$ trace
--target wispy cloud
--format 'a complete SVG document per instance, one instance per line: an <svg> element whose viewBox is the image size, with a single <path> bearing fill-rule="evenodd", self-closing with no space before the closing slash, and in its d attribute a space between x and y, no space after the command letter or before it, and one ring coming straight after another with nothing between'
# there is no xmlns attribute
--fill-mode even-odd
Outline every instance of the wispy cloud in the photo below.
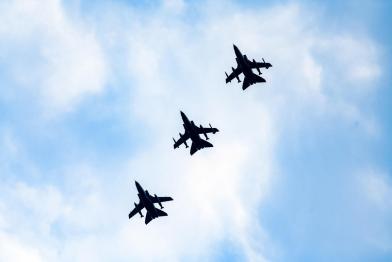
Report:
<svg viewBox="0 0 392 262"><path fill-rule="evenodd" d="M242 260L255 261L285 259L291 251L278 241L265 221L262 207L275 204L275 191L282 184L292 181L286 177L300 175L287 172L280 154L286 147L300 150L310 142L292 139L297 145L286 145L287 133L300 134L322 123L330 126L337 122L359 127L361 137L373 137L378 126L370 114L361 110L361 102L378 89L370 84L382 74L378 60L378 47L371 39L343 31L331 32L326 24L300 5L283 5L252 9L240 7L235 3L205 1L202 6L182 1L164 1L157 10L137 11L124 3L101 3L90 12L74 20L59 1L39 2L20 1L1 3L0 16L9 27L0 27L0 40L4 40L0 53L9 60L10 84L19 90L33 89L38 91L44 115L56 113L58 121L67 121L65 115L75 113L88 95L103 93L104 87L118 90L114 94L125 97L120 111L109 111L128 125L133 121L140 124L130 132L144 133L143 146L128 156L121 157L127 162L107 162L108 152L103 149L94 153L99 160L71 158L64 164L48 169L44 163L14 154L13 160L36 170L47 182L14 178L1 185L0 250L18 250L0 253L0 260L18 261L20 254L33 257L38 261L120 261L124 260L151 261L214 260L220 243L229 242L241 252ZM253 86L244 93L236 83L224 85L224 72L234 65L233 42L250 58L270 60L274 67L262 73L268 83ZM211 137L215 148L202 151L191 157L185 149L172 150L171 137L182 131L179 110L186 112L190 118L204 125L210 122L222 131ZM137 180L149 190L160 195L172 195L175 201L167 204L168 217L155 220L147 227L136 217L128 222L127 214L136 198L133 180ZM8 152L17 152L18 139L11 126L0 141ZM369 199L379 199L378 194L372 194L380 185L379 180L370 178ZM38 60L15 59L21 51L33 54ZM312 194L321 188L317 182L310 190ZM357 176L349 176L345 183L356 181ZM83 153L94 149L78 147ZM37 116L37 121L49 121ZM304 166L307 158L301 155ZM364 185L356 182L358 189ZM310 182L301 176L305 184ZM88 129L85 133L97 131Z"/></svg>
<svg viewBox="0 0 392 262"><path fill-rule="evenodd" d="M76 21L65 12L60 1L30 1L18 0L16 1L5 1L1 3L0 24L1 22L0 35L2 46L1 55L7 64L7 70L11 77L12 84L20 87L20 92L29 92L37 94L37 98L41 100L47 114L53 114L60 112L72 110L79 102L84 95L100 93L104 87L108 74L103 53L99 44L95 38L93 30L81 21Z"/></svg>

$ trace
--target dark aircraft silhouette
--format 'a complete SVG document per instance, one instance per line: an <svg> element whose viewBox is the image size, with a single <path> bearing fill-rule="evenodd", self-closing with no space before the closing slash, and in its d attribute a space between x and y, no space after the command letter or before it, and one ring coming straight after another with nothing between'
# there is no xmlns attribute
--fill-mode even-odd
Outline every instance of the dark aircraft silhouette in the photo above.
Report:
<svg viewBox="0 0 392 262"><path fill-rule="evenodd" d="M235 70L232 66L232 72L229 76L225 71L226 77L226 83L231 82L235 77L239 83L241 82L238 76L242 73L244 74L244 78L242 88L244 90L249 87L249 86L258 82L267 82L264 78L253 73L252 69L256 69L261 76L260 68L265 68L267 69L273 66L269 63L266 63L262 58L263 62L256 62L253 58L253 61L248 60L247 55L242 55L236 45L233 45L234 50L236 55L237 68Z"/></svg>
<svg viewBox="0 0 392 262"><path fill-rule="evenodd" d="M150 195L147 190L145 192L144 190L136 180L135 182L138 193L139 200L139 204L134 203L135 207L130 213L129 215L129 219L135 215L137 213L139 213L142 218L144 216L143 215L141 211L144 207L147 211L145 221L146 226L151 220L152 220L158 217L163 216L167 216L167 213L159 209L155 208L154 203L158 203L161 209L163 209L162 202L174 200L170 197L158 197L156 194L153 196Z"/></svg>
<svg viewBox="0 0 392 262"><path fill-rule="evenodd" d="M181 111L180 110L183 123L183 127L184 125L185 132L183 135L179 132L180 138L176 141L173 137L174 143L174 149L178 148L181 144L185 144L186 148L188 148L187 142L185 142L189 139L193 140L192 141L190 152L191 156L192 155L199 150L203 148L209 147L213 147L213 145L206 141L210 138L207 135L207 133L212 133L214 134L219 131L217 128L212 128L211 123L209 128L205 128L200 125L200 127L196 126L193 121L189 121L189 120L185 114ZM204 134L204 135L206 139L207 140L203 140L200 136L200 134Z"/></svg>

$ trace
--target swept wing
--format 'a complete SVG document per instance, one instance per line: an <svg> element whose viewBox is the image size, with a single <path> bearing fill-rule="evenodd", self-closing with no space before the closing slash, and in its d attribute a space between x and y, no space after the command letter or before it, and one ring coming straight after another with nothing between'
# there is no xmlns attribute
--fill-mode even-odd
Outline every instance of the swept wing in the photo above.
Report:
<svg viewBox="0 0 392 262"><path fill-rule="evenodd" d="M186 147L188 147L186 143L186 142L190 137L189 133L185 132L185 134L183 135L180 134L180 138L176 141L175 140L173 137L174 143L174 147L175 149L179 147L181 144L185 143Z"/></svg>
<svg viewBox="0 0 392 262"><path fill-rule="evenodd" d="M139 202L139 204L135 206L135 207L129 214L129 219L135 215L136 214L140 212L141 212L141 211L144 207L144 205Z"/></svg>
<svg viewBox="0 0 392 262"><path fill-rule="evenodd" d="M226 83L231 82L234 78L238 78L237 79L239 82L239 77L238 79L239 75L243 72L242 71L238 66L236 69L233 69L232 73L229 75L228 76L226 72L227 79L226 77Z"/></svg>

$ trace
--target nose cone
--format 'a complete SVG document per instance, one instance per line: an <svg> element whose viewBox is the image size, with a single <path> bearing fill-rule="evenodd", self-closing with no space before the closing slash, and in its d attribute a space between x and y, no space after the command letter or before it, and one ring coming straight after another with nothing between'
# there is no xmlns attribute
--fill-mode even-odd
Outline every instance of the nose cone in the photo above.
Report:
<svg viewBox="0 0 392 262"><path fill-rule="evenodd" d="M182 119L183 119L184 122L186 118L187 119L186 115L184 115L186 114L182 112L182 111L180 111Z"/></svg>
<svg viewBox="0 0 392 262"><path fill-rule="evenodd" d="M140 185L136 180L135 183L135 184L138 191L142 191L142 187Z"/></svg>
<svg viewBox="0 0 392 262"><path fill-rule="evenodd" d="M238 48L234 43L233 46L235 53L238 57L242 55L241 54Z"/></svg>

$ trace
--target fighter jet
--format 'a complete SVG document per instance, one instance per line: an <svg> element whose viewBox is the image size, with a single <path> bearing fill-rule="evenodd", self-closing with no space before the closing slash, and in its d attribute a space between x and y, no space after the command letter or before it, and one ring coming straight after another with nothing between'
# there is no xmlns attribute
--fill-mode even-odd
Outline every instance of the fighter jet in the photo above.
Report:
<svg viewBox="0 0 392 262"><path fill-rule="evenodd" d="M147 190L145 191L136 180L135 183L138 192L139 202L138 204L134 203L135 207L129 214L129 219L135 215L138 212L143 219L142 209L145 208L147 212L146 214L145 223L146 225L152 220L158 217L163 216L168 216L166 215L168 214L161 210L156 208L153 204L158 203L161 209L163 209L162 202L174 200L170 197L159 197L155 194L154 196L151 196Z"/></svg>
<svg viewBox="0 0 392 262"><path fill-rule="evenodd" d="M244 78L242 88L244 90L249 87L249 86L258 82L267 82L264 78L253 73L252 69L256 69L261 76L260 68L265 68L267 69L273 66L269 63L266 63L263 57L263 62L256 62L253 58L253 61L248 60L247 55L242 55L240 51L235 44L233 46L236 56L237 68L234 69L232 66L232 72L229 76L225 71L226 77L226 83L231 82L235 77L239 83L241 82L238 76L242 73L244 74Z"/></svg>
<svg viewBox="0 0 392 262"><path fill-rule="evenodd" d="M188 148L187 140L191 138L192 142L190 152L191 156L192 155L199 150L203 148L210 147L214 146L210 143L206 141L206 140L210 140L206 133L212 133L214 134L219 131L217 128L213 128L210 123L208 128L204 128L201 124L200 127L195 125L193 121L190 121L184 113L180 110L183 124L185 131L183 135L179 133L180 138L176 141L173 137L174 145L174 149L178 148L182 143ZM203 133L206 139L205 141L199 136Z"/></svg>

